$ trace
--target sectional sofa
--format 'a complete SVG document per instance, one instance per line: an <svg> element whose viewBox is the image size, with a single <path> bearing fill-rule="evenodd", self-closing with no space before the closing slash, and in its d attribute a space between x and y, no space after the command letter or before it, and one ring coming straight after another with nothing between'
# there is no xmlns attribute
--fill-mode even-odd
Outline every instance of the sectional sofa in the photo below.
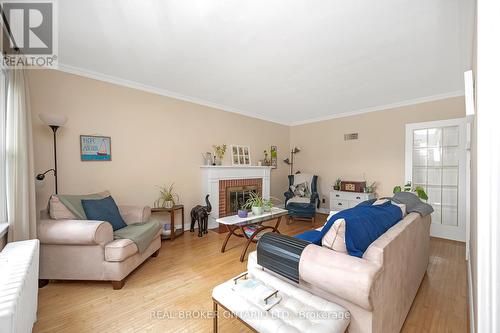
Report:
<svg viewBox="0 0 500 333"><path fill-rule="evenodd" d="M430 237L431 215L422 217L417 213L410 213L371 244L364 254L363 258L356 257L324 247L311 244L305 247L300 258L299 267L299 285L279 275L275 275L303 289L348 309L351 314L351 322L348 328L348 332L377 333L400 332L428 266ZM248 260L248 270L260 269L273 273L257 264L257 252L252 252Z"/></svg>

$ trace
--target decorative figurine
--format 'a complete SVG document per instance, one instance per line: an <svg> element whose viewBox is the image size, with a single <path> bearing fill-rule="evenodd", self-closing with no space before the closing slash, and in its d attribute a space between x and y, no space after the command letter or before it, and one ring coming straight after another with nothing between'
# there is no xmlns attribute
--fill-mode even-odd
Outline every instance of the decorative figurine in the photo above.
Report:
<svg viewBox="0 0 500 333"><path fill-rule="evenodd" d="M207 206L198 205L192 208L190 215L191 215L191 223L190 232L194 232L194 227L197 220L198 223L198 237L202 237L203 235L208 233L208 216L211 211L212 207L209 200L209 195L206 195L205 201Z"/></svg>

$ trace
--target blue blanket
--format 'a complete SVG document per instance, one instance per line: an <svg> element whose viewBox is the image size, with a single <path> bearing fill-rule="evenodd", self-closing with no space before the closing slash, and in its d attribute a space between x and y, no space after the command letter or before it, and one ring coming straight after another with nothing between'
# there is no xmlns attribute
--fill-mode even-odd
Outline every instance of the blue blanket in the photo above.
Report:
<svg viewBox="0 0 500 333"><path fill-rule="evenodd" d="M346 247L349 254L361 258L368 247L373 242L394 225L402 219L402 210L397 206L388 202L381 205L359 205L355 207L341 211L330 218L321 231L311 230L295 236L297 238L308 241L317 245L321 245L322 239L337 219L343 218L346 222L346 232L345 237Z"/></svg>

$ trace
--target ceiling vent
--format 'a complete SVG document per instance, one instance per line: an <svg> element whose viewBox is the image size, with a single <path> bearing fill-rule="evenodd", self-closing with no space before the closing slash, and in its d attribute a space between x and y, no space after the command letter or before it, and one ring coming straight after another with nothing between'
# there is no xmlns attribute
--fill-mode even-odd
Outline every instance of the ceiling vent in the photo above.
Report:
<svg viewBox="0 0 500 333"><path fill-rule="evenodd" d="M344 140L347 141L354 140L358 140L358 133L350 133L348 134L344 134Z"/></svg>

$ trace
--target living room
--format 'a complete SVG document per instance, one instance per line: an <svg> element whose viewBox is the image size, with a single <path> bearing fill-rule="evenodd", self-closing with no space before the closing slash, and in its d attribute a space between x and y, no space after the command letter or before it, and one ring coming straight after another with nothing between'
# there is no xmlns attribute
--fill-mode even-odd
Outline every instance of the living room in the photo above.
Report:
<svg viewBox="0 0 500 333"><path fill-rule="evenodd" d="M498 230L494 226L498 188L498 143L495 84L498 50L491 32L500 25L492 14L496 5L481 0L452 2L312 3L304 1L263 3L163 2L44 1L36 2L2 1L1 154L0 259L0 302L6 310L0 313L0 331L11 332L282 332L494 332L497 325L495 283Z"/></svg>

